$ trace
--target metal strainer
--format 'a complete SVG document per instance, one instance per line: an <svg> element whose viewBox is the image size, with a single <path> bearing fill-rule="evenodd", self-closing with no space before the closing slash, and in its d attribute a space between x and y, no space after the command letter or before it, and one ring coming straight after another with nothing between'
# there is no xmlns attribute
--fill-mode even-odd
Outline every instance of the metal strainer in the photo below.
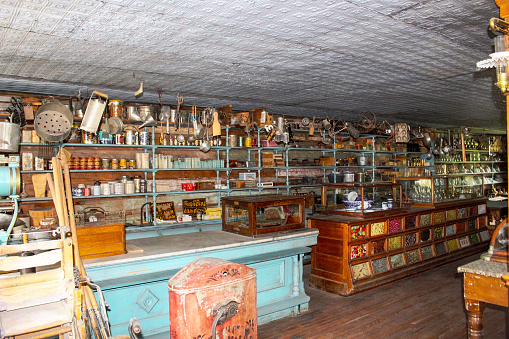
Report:
<svg viewBox="0 0 509 339"><path fill-rule="evenodd" d="M45 103L37 110L34 122L34 128L37 134L44 140L50 142L60 142L69 136L73 121L73 117L72 113L67 106L63 105L59 100L51 99Z"/></svg>

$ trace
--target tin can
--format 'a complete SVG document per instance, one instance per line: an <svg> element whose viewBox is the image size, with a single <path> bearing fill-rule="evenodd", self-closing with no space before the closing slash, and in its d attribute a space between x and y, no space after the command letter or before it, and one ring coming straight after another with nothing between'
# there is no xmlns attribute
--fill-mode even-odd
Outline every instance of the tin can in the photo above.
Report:
<svg viewBox="0 0 509 339"><path fill-rule="evenodd" d="M125 133L125 144L130 145L136 145L137 143L137 136L135 131L131 130L126 130Z"/></svg>
<svg viewBox="0 0 509 339"><path fill-rule="evenodd" d="M84 144L93 144L97 143L97 139L95 134L90 132L83 131L82 136L83 140L82 140Z"/></svg>
<svg viewBox="0 0 509 339"><path fill-rule="evenodd" d="M109 169L111 168L111 164L110 159L107 159L105 158L101 160L101 163L102 169Z"/></svg>
<svg viewBox="0 0 509 339"><path fill-rule="evenodd" d="M125 192L125 184L121 182L118 182L114 183L114 194L119 195L124 194Z"/></svg>
<svg viewBox="0 0 509 339"><path fill-rule="evenodd" d="M139 176L135 176L133 179L135 191L135 193L140 193L141 191L141 177Z"/></svg>
<svg viewBox="0 0 509 339"><path fill-rule="evenodd" d="M147 191L147 181L145 179L141 179L140 186L140 193L146 193Z"/></svg>
<svg viewBox="0 0 509 339"><path fill-rule="evenodd" d="M122 169L127 169L127 160L125 159L120 159L119 164L119 168Z"/></svg>
<svg viewBox="0 0 509 339"><path fill-rule="evenodd" d="M236 147L238 144L238 140L236 139L238 139L237 135L231 135L227 138L229 138L228 146L232 147Z"/></svg>
<svg viewBox="0 0 509 339"><path fill-rule="evenodd" d="M139 132L139 141L140 145L150 145L151 143L151 133L147 131L141 131L143 132Z"/></svg>
<svg viewBox="0 0 509 339"><path fill-rule="evenodd" d="M89 187L87 187L83 189L83 194L84 196L88 196L92 195L92 189Z"/></svg>
<svg viewBox="0 0 509 339"><path fill-rule="evenodd" d="M132 159L130 160L129 161L129 165L128 163L129 169L135 169L136 167L136 161Z"/></svg>
<svg viewBox="0 0 509 339"><path fill-rule="evenodd" d="M111 169L119 169L119 163L118 159L111 159Z"/></svg>
<svg viewBox="0 0 509 339"><path fill-rule="evenodd" d="M109 110L110 116L123 117L124 115L124 101L120 100L110 100L109 103Z"/></svg>
<svg viewBox="0 0 509 339"><path fill-rule="evenodd" d="M111 194L110 187L109 183L102 183L100 184L101 190L101 194L104 195L109 195Z"/></svg>
<svg viewBox="0 0 509 339"><path fill-rule="evenodd" d="M115 134L115 144L124 144L124 135L122 134Z"/></svg>

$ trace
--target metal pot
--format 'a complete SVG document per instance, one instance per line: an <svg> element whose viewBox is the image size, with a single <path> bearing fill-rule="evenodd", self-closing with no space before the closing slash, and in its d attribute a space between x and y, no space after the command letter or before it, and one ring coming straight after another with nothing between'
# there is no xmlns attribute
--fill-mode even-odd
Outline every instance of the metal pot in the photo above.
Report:
<svg viewBox="0 0 509 339"><path fill-rule="evenodd" d="M34 121L34 128L37 134L44 140L50 142L59 142L67 138L70 134L73 121L73 117L72 113L67 106L63 105L60 101L52 99L45 103L37 110ZM87 113L88 111L88 105L87 107ZM84 117L83 121L85 121Z"/></svg>
<svg viewBox="0 0 509 339"><path fill-rule="evenodd" d="M358 172L355 174L356 180L354 181L359 182L364 182L365 180L365 173L361 172Z"/></svg>
<svg viewBox="0 0 509 339"><path fill-rule="evenodd" d="M17 153L19 149L20 135L20 125L8 122L0 122L0 151L5 152L13 153Z"/></svg>
<svg viewBox="0 0 509 339"><path fill-rule="evenodd" d="M366 166L368 162L368 160L366 156L361 156L357 158L357 165L362 166Z"/></svg>
<svg viewBox="0 0 509 339"><path fill-rule="evenodd" d="M354 172L350 171L344 171L343 183L344 182L354 182L355 178L354 177Z"/></svg>

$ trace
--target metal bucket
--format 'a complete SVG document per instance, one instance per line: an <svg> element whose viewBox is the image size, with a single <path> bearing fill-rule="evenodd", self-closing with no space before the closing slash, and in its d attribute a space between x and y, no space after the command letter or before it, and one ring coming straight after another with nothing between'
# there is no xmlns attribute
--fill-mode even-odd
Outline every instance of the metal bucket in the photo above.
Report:
<svg viewBox="0 0 509 339"><path fill-rule="evenodd" d="M20 172L18 167L2 166L0 169L0 196L4 196L4 197L12 195L18 195L20 191Z"/></svg>
<svg viewBox="0 0 509 339"><path fill-rule="evenodd" d="M19 149L20 133L20 125L8 122L0 122L0 152L17 153Z"/></svg>

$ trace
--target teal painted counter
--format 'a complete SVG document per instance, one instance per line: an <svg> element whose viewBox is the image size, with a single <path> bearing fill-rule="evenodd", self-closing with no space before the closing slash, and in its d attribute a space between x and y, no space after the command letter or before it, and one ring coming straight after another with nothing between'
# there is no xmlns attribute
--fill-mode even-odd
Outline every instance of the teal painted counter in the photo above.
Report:
<svg viewBox="0 0 509 339"><path fill-rule="evenodd" d="M274 233L254 238L238 235L217 230L132 239L126 243L143 249L143 253L131 253L109 257L85 260L85 266L87 273L102 289L110 309L109 314L113 335L127 334L128 321L135 316L140 322L145 338L168 338L169 328L168 290L167 281L184 266L199 258L206 257L214 257L247 265L257 270L257 300L258 322L260 324L292 315L296 315L308 309L309 297L305 294L302 278L302 258L317 241L318 231L314 229L301 229L288 232Z"/></svg>

